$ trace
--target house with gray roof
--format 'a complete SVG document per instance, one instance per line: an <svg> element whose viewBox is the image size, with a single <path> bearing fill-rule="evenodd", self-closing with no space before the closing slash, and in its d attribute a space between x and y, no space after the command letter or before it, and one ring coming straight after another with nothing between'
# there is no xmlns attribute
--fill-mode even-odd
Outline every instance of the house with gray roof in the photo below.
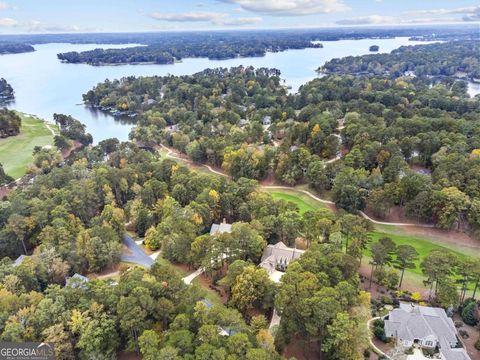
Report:
<svg viewBox="0 0 480 360"><path fill-rule="evenodd" d="M22 255L19 256L13 263L13 267L16 267L22 264L23 262L27 257L27 256L22 254Z"/></svg>
<svg viewBox="0 0 480 360"><path fill-rule="evenodd" d="M417 305L416 304L400 303L400 307L393 310L384 318L385 326L385 335L396 339L398 343L405 347L410 347L416 345L421 348L430 349L432 350L438 348L442 360L470 360L470 358L462 347L457 335L457 331L451 318L448 317L444 309Z"/></svg>
<svg viewBox="0 0 480 360"><path fill-rule="evenodd" d="M294 248L290 248L280 241L274 245L270 244L266 247L262 256L260 267L266 270L268 274L272 281L278 282L287 268L290 262L299 258L305 251Z"/></svg>
<svg viewBox="0 0 480 360"><path fill-rule="evenodd" d="M81 274L75 273L74 275L66 279L66 285L67 287L76 288L85 288L87 283L88 283L89 279Z"/></svg>
<svg viewBox="0 0 480 360"><path fill-rule="evenodd" d="M238 331L232 328L225 326L217 326L218 328L218 334L222 336L231 336L237 333ZM204 304L209 312L214 306L210 301L206 299L202 299L200 302Z"/></svg>
<svg viewBox="0 0 480 360"><path fill-rule="evenodd" d="M210 235L215 235L225 233L230 233L232 228L232 224L230 224L226 223L226 219L224 218L221 224L212 224L210 231Z"/></svg>

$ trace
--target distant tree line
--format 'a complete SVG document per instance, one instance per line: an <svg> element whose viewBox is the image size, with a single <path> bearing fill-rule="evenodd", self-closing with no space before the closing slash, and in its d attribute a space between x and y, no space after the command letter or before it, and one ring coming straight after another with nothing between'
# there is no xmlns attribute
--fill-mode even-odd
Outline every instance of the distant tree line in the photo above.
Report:
<svg viewBox="0 0 480 360"><path fill-rule="evenodd" d="M418 27L376 28L351 28L343 27L323 29L256 30L230 31L195 32L190 31L178 32L112 33L89 33L88 35L77 33L49 34L32 34L0 35L0 42L35 44L58 43L87 44L125 44L130 43L152 45L175 39L179 43L184 39L196 39L201 42L206 38L217 37L218 39L225 38L245 38L245 36L261 38L268 36L273 37L300 37L306 40L331 41L349 39L408 37L420 41L442 40L447 41L463 39L479 39L478 29L475 24L447 25L443 24Z"/></svg>

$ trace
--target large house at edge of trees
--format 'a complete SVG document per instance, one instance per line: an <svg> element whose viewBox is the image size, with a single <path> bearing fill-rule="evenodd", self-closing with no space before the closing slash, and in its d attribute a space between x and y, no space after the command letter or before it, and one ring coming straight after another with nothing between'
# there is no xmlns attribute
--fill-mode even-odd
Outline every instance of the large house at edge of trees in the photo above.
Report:
<svg viewBox="0 0 480 360"><path fill-rule="evenodd" d="M451 318L448 317L444 309L431 307L422 306L406 303L400 303L400 307L391 311L389 315L385 317L385 335L396 339L398 343L405 347L410 347L416 345L421 348L433 350L438 348L442 360L470 360L470 358L462 347L457 335L457 331Z"/></svg>
<svg viewBox="0 0 480 360"><path fill-rule="evenodd" d="M264 268L267 272L271 280L278 283L286 270L290 262L294 260L299 258L305 251L294 248L290 248L280 241L274 245L270 244L266 247L262 256L260 267Z"/></svg>

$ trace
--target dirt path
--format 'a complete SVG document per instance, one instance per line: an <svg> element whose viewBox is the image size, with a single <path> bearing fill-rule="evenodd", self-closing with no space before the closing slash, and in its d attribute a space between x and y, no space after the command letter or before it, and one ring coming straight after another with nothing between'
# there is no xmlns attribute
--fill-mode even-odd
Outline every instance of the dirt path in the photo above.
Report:
<svg viewBox="0 0 480 360"><path fill-rule="evenodd" d="M51 132L52 136L56 136L56 134L53 129L52 129L46 121L44 121L44 123L47 129Z"/></svg>
<svg viewBox="0 0 480 360"><path fill-rule="evenodd" d="M409 223L389 222L378 221L372 218L362 211L358 211L361 216L375 224L381 225L398 226L405 227L409 226L425 228L434 228L434 225L430 224L423 224Z"/></svg>
<svg viewBox="0 0 480 360"><path fill-rule="evenodd" d="M292 191L302 193L317 201L322 203L331 205L335 205L335 203L329 200L319 198L319 197L310 192L306 190L296 189L293 187L285 186L268 185L264 186L261 186L262 188L267 189L276 189Z"/></svg>

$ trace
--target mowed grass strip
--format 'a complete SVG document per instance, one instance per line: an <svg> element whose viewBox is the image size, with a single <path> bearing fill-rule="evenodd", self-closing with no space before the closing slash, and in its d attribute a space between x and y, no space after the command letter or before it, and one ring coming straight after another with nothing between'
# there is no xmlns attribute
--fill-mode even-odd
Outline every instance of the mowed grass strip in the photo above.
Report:
<svg viewBox="0 0 480 360"><path fill-rule="evenodd" d="M35 146L43 146L53 144L53 136L42 120L23 114L19 114L22 119L22 124L20 134L16 136L0 139L0 160L6 173L15 179L17 179L25 175L28 165L33 162L33 150Z"/></svg>
<svg viewBox="0 0 480 360"><path fill-rule="evenodd" d="M321 208L329 209L326 205L313 199L306 195L302 193L298 193L293 190L292 191L288 190L268 189L263 189L270 193L275 200L283 200L291 202L295 204L299 209L300 214L303 214L308 211L312 211Z"/></svg>

